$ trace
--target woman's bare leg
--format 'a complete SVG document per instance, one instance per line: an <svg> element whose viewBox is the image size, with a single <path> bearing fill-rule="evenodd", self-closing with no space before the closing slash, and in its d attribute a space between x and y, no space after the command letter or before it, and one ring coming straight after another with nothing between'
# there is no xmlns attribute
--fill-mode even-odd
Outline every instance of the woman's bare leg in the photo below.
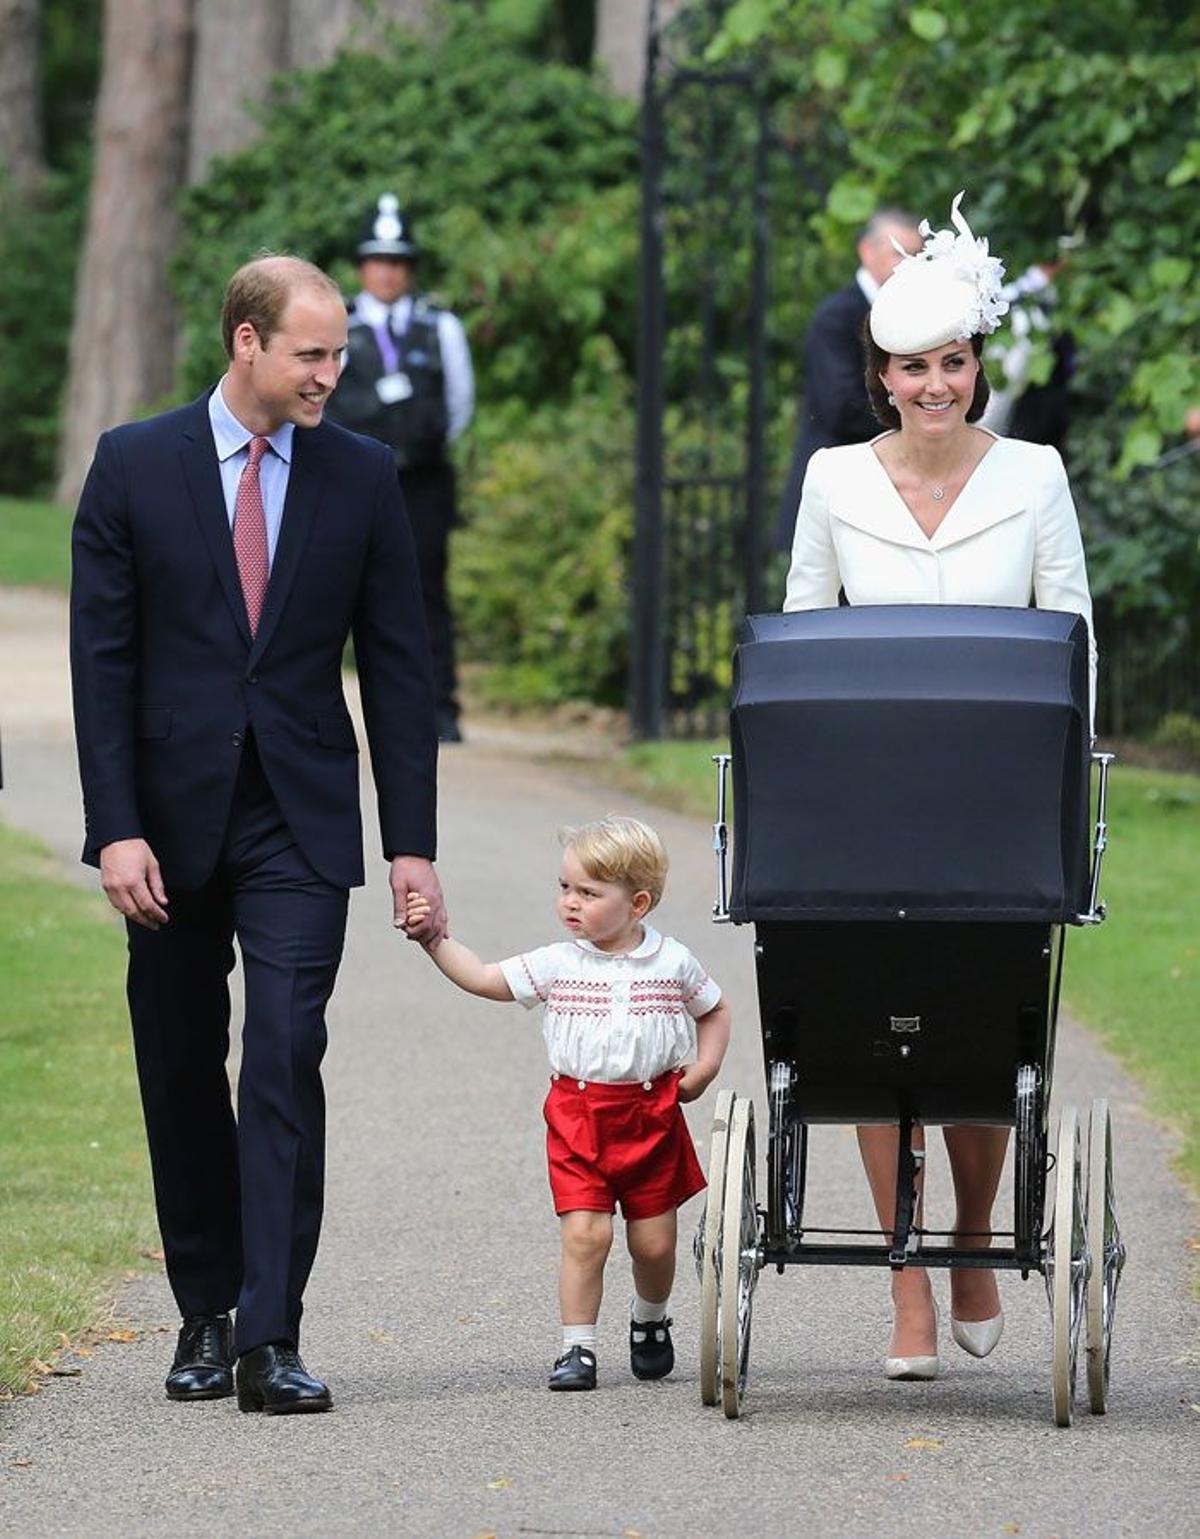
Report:
<svg viewBox="0 0 1200 1539"><path fill-rule="evenodd" d="M1005 1127L946 1126L943 1131L950 1161L956 1200L955 1234L958 1245L983 1248L990 1244L993 1207L1007 1151L1009 1129ZM951 1271L951 1305L953 1317L967 1322L991 1319L1001 1311L996 1275L991 1269L956 1268Z"/></svg>
<svg viewBox="0 0 1200 1539"><path fill-rule="evenodd" d="M937 1325L930 1282L925 1268L906 1267L892 1272L891 1288L894 1311L893 1333L887 1352L888 1357L933 1356L937 1351ZM890 1235L895 1216L899 1131L895 1125L867 1125L858 1127L859 1146L881 1227ZM913 1127L913 1148L924 1148L924 1131L919 1127ZM922 1177L917 1178L917 1216L919 1220L922 1198Z"/></svg>

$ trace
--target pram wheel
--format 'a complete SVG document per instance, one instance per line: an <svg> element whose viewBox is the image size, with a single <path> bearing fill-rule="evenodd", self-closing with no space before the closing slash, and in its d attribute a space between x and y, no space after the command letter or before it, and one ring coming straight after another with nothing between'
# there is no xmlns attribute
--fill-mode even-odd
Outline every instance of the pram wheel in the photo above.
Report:
<svg viewBox="0 0 1200 1539"><path fill-rule="evenodd" d="M735 1098L733 1090L723 1088L717 1095L711 1132L706 1203L696 1240L696 1254L701 1290L700 1388L702 1403L709 1406L718 1404L720 1363L720 1306L721 1228L725 1189L729 1125Z"/></svg>
<svg viewBox="0 0 1200 1539"><path fill-rule="evenodd" d="M1070 1426L1073 1414L1079 1341L1089 1269L1081 1185L1080 1141L1077 1114L1073 1105L1062 1106L1056 1148L1055 1183L1055 1205L1046 1263L1048 1290L1050 1294L1053 1332L1053 1414L1056 1425Z"/></svg>
<svg viewBox="0 0 1200 1539"><path fill-rule="evenodd" d="M1088 1142L1086 1233L1091 1265L1086 1291L1087 1342L1086 1353L1090 1410L1096 1414L1104 1414L1107 1406L1111 1347L1117 1288L1126 1256L1115 1209L1111 1123L1107 1099L1097 1097L1091 1105Z"/></svg>
<svg viewBox="0 0 1200 1539"><path fill-rule="evenodd" d="M722 1407L727 1418L739 1417L746 1383L751 1331L752 1298L759 1268L759 1219L756 1202L755 1152L753 1103L743 1097L733 1101L725 1166L725 1187L720 1243L720 1340L719 1351Z"/></svg>

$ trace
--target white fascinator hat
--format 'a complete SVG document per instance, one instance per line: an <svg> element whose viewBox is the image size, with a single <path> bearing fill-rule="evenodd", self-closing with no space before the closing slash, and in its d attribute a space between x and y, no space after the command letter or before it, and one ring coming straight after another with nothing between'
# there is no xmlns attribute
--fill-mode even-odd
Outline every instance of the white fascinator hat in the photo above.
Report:
<svg viewBox="0 0 1200 1539"><path fill-rule="evenodd" d="M906 254L880 288L871 309L869 322L871 337L884 352L894 355L912 355L995 331L1010 305L1001 292L1004 264L989 253L988 239L975 237L959 208L965 192L960 191L953 201L950 213L952 229L932 230L927 219L918 226L925 243L920 253Z"/></svg>

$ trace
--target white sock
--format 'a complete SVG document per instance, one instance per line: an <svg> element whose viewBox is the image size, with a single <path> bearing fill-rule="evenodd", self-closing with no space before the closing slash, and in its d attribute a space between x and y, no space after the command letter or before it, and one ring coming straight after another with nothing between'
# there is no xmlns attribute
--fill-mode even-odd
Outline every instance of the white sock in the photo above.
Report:
<svg viewBox="0 0 1200 1539"><path fill-rule="evenodd" d="M562 1329L562 1350L564 1355L577 1345L595 1354L597 1342L597 1326L595 1322L588 1324L564 1325Z"/></svg>
<svg viewBox="0 0 1200 1539"><path fill-rule="evenodd" d="M634 1324L656 1323L665 1318L670 1297L660 1300L646 1300L635 1292L631 1305L631 1318Z"/></svg>

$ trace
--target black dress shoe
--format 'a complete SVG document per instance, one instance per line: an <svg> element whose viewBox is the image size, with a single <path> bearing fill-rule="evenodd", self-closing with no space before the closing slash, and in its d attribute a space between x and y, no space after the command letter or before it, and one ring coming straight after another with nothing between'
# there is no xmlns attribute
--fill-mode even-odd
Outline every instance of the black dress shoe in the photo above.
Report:
<svg viewBox="0 0 1200 1539"><path fill-rule="evenodd" d="M228 1397L234 1392L232 1326L228 1313L209 1316L196 1316L185 1319L180 1331L173 1364L165 1382L167 1397L179 1401L196 1401Z"/></svg>
<svg viewBox="0 0 1200 1539"><path fill-rule="evenodd" d="M332 1396L326 1384L307 1373L297 1350L286 1343L271 1343L256 1348L238 1358L236 1373L238 1407L243 1412L263 1411L270 1415L326 1411L332 1409Z"/></svg>
<svg viewBox="0 0 1200 1539"><path fill-rule="evenodd" d="M659 1379L670 1373L674 1365L675 1357L670 1331L672 1320L665 1318L661 1320L642 1323L632 1321L630 1329L630 1352L631 1368L635 1377L644 1380Z"/></svg>
<svg viewBox="0 0 1200 1539"><path fill-rule="evenodd" d="M439 742L446 743L460 743L463 739L457 713L447 708L439 708L437 714L437 733Z"/></svg>
<svg viewBox="0 0 1200 1539"><path fill-rule="evenodd" d="M576 1345L556 1360L547 1386L554 1391L580 1391L595 1390L597 1381L596 1355L590 1349Z"/></svg>

